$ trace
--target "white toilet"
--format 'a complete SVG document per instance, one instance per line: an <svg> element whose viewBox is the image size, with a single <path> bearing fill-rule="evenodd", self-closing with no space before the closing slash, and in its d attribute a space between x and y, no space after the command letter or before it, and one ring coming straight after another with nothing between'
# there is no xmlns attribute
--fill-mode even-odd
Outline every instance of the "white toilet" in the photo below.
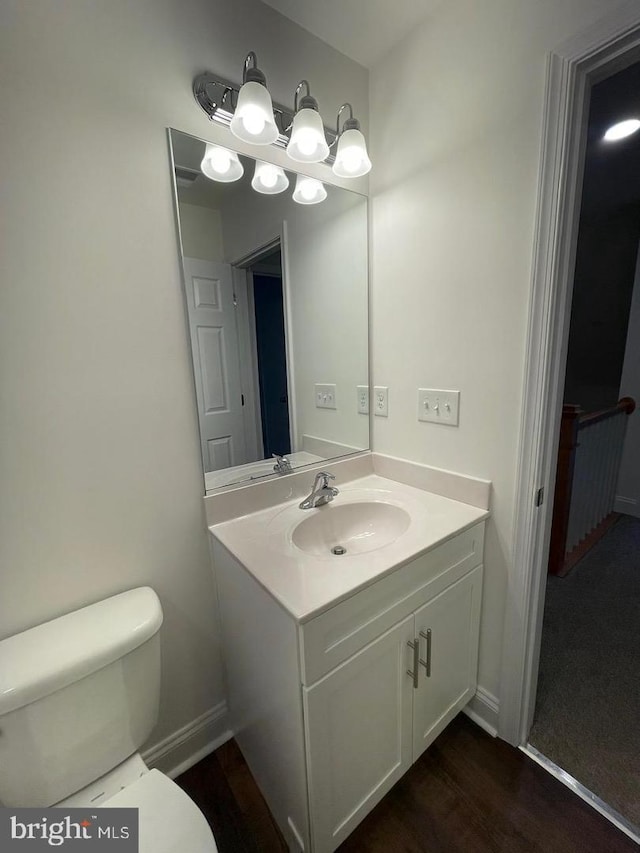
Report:
<svg viewBox="0 0 640 853"><path fill-rule="evenodd" d="M157 721L159 702L161 605L155 592L147 586L125 592L0 641L0 804L11 807L75 806L134 807L139 808L140 853L215 853L217 846L206 819L190 798L164 774L147 768L137 750L147 740Z"/></svg>

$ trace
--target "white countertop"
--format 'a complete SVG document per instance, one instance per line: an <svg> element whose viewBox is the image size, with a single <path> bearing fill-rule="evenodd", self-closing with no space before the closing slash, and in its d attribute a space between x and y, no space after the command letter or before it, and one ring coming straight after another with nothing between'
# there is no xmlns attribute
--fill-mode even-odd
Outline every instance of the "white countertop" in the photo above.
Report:
<svg viewBox="0 0 640 853"><path fill-rule="evenodd" d="M488 517L489 511L373 474L350 482L339 484L340 492L331 504L311 510L299 510L299 499L210 526L209 531L297 621L304 622L324 611L405 563ZM341 504L372 500L393 504L406 510L410 516L409 528L395 540L378 549L364 553L335 556L331 554L311 555L300 550L292 541L293 531L298 524L313 513L331 512L333 507Z"/></svg>

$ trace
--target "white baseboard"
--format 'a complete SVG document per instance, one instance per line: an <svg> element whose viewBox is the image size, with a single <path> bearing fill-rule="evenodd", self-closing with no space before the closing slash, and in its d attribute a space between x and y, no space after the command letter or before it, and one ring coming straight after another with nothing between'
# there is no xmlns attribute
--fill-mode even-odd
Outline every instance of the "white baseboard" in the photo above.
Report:
<svg viewBox="0 0 640 853"><path fill-rule="evenodd" d="M141 755L148 767L158 769L173 779L194 765L232 737L232 733L228 726L228 711L226 701L222 701L199 717L184 726L161 741L145 750Z"/></svg>
<svg viewBox="0 0 640 853"><path fill-rule="evenodd" d="M614 511L620 513L629 515L640 518L640 506L637 500L632 498L628 498L621 496L616 496L614 504Z"/></svg>
<svg viewBox="0 0 640 853"><path fill-rule="evenodd" d="M478 686L475 694L467 705L463 710L471 720L493 737L497 737L499 714L499 700L485 689L480 686Z"/></svg>

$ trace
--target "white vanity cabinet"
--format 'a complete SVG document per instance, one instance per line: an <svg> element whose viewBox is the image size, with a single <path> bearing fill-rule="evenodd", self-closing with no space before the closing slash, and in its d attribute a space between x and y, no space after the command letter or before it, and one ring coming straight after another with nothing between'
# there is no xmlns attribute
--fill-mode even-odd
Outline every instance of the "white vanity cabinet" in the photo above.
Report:
<svg viewBox="0 0 640 853"><path fill-rule="evenodd" d="M481 521L304 622L297 622L214 538L214 556L218 581L232 728L249 765L291 849L325 853L335 850L475 693L476 683L484 526ZM327 562L326 571L340 571L339 557Z"/></svg>
<svg viewBox="0 0 640 853"><path fill-rule="evenodd" d="M478 566L411 615L385 633L304 692L310 812L316 851L334 850L422 753L475 692L482 568Z"/></svg>

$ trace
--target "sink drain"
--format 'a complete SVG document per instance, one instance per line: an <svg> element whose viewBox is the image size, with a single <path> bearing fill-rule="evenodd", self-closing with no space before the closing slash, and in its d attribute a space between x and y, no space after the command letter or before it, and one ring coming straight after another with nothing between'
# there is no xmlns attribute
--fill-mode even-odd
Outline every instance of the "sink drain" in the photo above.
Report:
<svg viewBox="0 0 640 853"><path fill-rule="evenodd" d="M347 550L344 546L340 545L335 546L331 548L331 553L335 555L344 555L347 551Z"/></svg>

